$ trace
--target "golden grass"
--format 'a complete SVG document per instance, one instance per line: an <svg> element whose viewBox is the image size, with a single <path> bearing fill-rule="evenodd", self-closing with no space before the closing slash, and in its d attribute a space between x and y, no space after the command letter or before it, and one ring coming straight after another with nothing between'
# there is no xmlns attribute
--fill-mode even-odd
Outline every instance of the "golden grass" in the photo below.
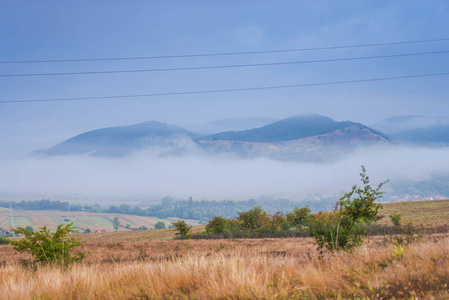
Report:
<svg viewBox="0 0 449 300"><path fill-rule="evenodd" d="M332 253L317 250L313 240L309 238L279 239L201 240L129 242L85 242L81 250L87 254L87 259L82 263L68 268L48 267L39 267L35 270L23 267L17 262L20 257L27 258L14 252L11 246L0 246L0 288L1 298L12 299L48 298L53 299L148 299L172 298L181 299L262 299L308 298L314 299L367 297L365 298L449 298L449 235L427 236L425 241L411 245L402 254L395 254L393 244L381 244L382 238L371 239L367 245L351 252ZM447 262L440 263L445 257Z"/></svg>
<svg viewBox="0 0 449 300"><path fill-rule="evenodd" d="M83 241L89 241L110 242L125 241L132 242L154 240L170 240L174 238L176 233L176 229L172 228L168 229L148 230L125 231L113 232L100 233L80 234L73 235L80 238ZM191 232L196 234L205 231L205 225L200 225L198 226L193 226Z"/></svg>

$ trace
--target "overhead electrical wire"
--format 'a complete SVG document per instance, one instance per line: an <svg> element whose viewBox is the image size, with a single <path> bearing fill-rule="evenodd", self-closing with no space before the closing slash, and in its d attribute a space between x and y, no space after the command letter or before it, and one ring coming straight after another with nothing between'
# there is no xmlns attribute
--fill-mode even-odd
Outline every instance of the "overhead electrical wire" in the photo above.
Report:
<svg viewBox="0 0 449 300"><path fill-rule="evenodd" d="M333 85L357 83L383 81L392 80L408 79L424 77L428 77L449 75L449 72L444 72L440 73L435 73L410 75L391 77L386 77L365 79L361 79L341 81L325 82L311 83L288 85L269 86L244 88L224 89L213 90L191 91L173 92L125 95L103 96L80 97L66 98L27 99L25 100L10 100L0 101L0 104L13 103L51 102L73 101L90 100L99 100L110 99L131 98L153 97L162 96L173 96L186 95L203 94L222 93L231 92L250 91L267 90L280 89L319 86Z"/></svg>
<svg viewBox="0 0 449 300"><path fill-rule="evenodd" d="M159 59L178 58L201 57L224 56L246 55L257 54L283 53L309 51L342 49L357 48L382 46L412 44L436 42L449 41L449 38L442 38L438 39L416 40L410 41L377 43L352 45L336 46L323 47L303 48L289 49L271 50L236 52L213 53L193 54L168 55L152 56L121 57L103 58L92 58L70 59L60 59L38 60L26 60L4 61L0 61L0 64L17 64L40 63L50 63L73 62L107 61L132 60Z"/></svg>
<svg viewBox="0 0 449 300"><path fill-rule="evenodd" d="M68 72L50 73L33 73L11 74L0 74L0 78L11 77L21 77L44 76L57 76L80 75L110 74L129 73L157 72L176 71L198 70L219 69L254 67L301 64L318 63L361 60L372 59L378 59L403 57L427 55L444 54L449 53L449 50L444 50L442 51L422 52L386 55L372 56L327 59L309 60L298 61L280 62L261 63L251 64L218 65L212 66L185 67L167 68L145 69L121 70L99 71Z"/></svg>

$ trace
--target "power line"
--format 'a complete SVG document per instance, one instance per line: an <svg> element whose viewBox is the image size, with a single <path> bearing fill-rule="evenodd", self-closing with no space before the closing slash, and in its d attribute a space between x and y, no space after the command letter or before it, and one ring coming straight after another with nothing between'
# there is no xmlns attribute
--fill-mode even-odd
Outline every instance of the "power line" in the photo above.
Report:
<svg viewBox="0 0 449 300"><path fill-rule="evenodd" d="M44 76L57 76L80 75L116 74L125 73L161 72L172 71L202 70L215 69L225 69L234 68L255 67L300 64L319 63L362 60L371 59L378 59L402 57L442 54L449 53L448 49L443 51L421 52L415 53L395 54L391 55L369 56L360 57L338 58L300 61L280 62L276 62L252 64L219 65L213 66L186 67L168 68L144 69L122 70L98 71L69 72L49 73L33 73L11 74L0 74L0 78L7 77L21 77Z"/></svg>
<svg viewBox="0 0 449 300"><path fill-rule="evenodd" d="M72 59L62 59L42 60L0 61L0 64L15 64L38 63L48 63L71 62L107 61L128 60L162 59L175 58L203 57L222 56L246 55L255 54L284 53L293 52L327 50L343 49L368 47L383 46L396 45L411 44L435 42L448 41L449 38L442 38L440 39L417 40L411 41L393 42L351 45L325 47L301 48L291 49L269 50L258 51L236 52L214 53L192 54L169 55L157 56L120 57L106 58L94 58Z"/></svg>
<svg viewBox="0 0 449 300"><path fill-rule="evenodd" d="M243 88L225 89L213 90L191 91L160 93L139 94L129 95L100 96L65 98L53 98L39 99L13 100L0 101L0 104L13 103L49 102L73 101L88 100L98 100L109 99L130 98L151 97L164 96L173 96L186 95L203 94L222 93L231 92L250 91L267 90L280 89L319 86L345 84L369 82L383 81L427 77L440 76L449 75L449 72L443 72L441 73L436 73L412 75L391 77L374 78L342 81L312 83L287 85L256 87Z"/></svg>

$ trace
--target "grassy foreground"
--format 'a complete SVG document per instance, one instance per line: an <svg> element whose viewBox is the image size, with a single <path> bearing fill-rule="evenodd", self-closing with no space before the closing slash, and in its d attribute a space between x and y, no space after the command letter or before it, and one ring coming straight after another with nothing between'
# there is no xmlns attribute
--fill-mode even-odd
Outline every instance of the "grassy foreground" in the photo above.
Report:
<svg viewBox="0 0 449 300"><path fill-rule="evenodd" d="M168 241L133 242L86 242L80 249L88 255L83 263L66 268L48 267L39 267L35 270L21 266L17 260L27 257L14 252L9 244L0 246L0 288L3 299L29 298L72 299L151 299L155 298L198 299L257 299L308 298L313 299L358 297L379 298L426 298L449 299L449 234L425 236L424 241L410 245L401 253L395 252L393 244L385 243L382 237L372 238L367 245L350 252L331 253L326 251L318 251L312 239L306 238L281 239Z"/></svg>

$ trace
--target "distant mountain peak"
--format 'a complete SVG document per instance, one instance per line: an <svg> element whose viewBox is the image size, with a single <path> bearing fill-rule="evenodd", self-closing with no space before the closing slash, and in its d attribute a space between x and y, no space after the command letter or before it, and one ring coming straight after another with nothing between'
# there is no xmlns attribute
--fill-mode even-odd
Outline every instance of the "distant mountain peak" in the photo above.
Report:
<svg viewBox="0 0 449 300"><path fill-rule="evenodd" d="M184 129L175 125L171 125L157 121L150 121L133 125L103 128L89 131L73 137L49 149L35 151L34 154L47 155L53 156L58 155L73 155L86 154L104 156L124 156L135 150L137 150L152 146L164 146L171 145L175 139L187 139L191 140L199 137L200 135Z"/></svg>
<svg viewBox="0 0 449 300"><path fill-rule="evenodd" d="M308 137L326 134L351 126L357 126L370 129L362 124L346 121L338 122L328 117L315 114L303 114L284 119L255 129L241 131L225 132L202 137L201 140L228 140L252 142L260 142L265 143L286 141L302 139ZM381 134L376 132L376 134L382 135Z"/></svg>

